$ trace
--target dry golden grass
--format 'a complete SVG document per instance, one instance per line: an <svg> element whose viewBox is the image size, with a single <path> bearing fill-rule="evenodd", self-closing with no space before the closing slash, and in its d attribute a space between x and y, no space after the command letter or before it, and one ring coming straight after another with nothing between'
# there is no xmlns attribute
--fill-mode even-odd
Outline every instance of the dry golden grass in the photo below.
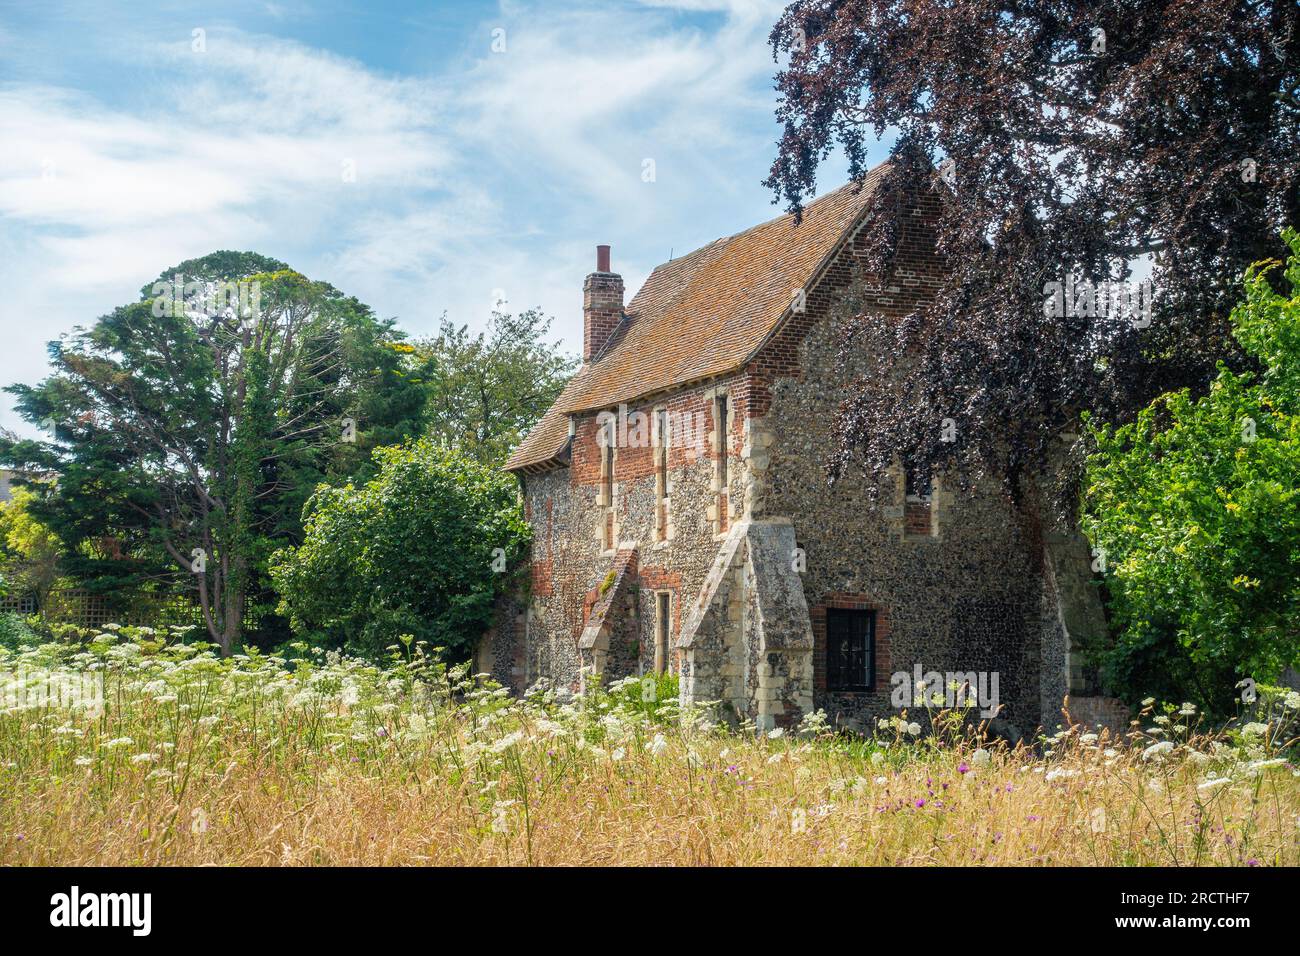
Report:
<svg viewBox="0 0 1300 956"><path fill-rule="evenodd" d="M978 751L971 739L846 741L838 738L778 739L727 733L619 693L577 705L511 701L425 664L384 672L346 660L285 671L277 661L218 662L145 644L143 653L105 645L59 661L62 667L109 666L103 705L11 706L0 711L0 864L9 865L684 865L1300 865L1300 776L1273 749L1277 735L1269 728L1211 742L1167 722L1170 746L1148 751L1150 737L1127 746L1070 733L1041 749ZM0 658L13 686L19 662Z"/></svg>

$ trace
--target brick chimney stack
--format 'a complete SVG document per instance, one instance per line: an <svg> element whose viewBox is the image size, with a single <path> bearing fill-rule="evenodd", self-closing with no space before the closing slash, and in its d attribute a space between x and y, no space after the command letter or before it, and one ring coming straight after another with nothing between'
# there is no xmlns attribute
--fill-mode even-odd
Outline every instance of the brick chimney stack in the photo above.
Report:
<svg viewBox="0 0 1300 956"><path fill-rule="evenodd" d="M624 284L621 276L610 271L610 245L597 245L597 270L587 276L583 288L584 341L583 362L590 362L601 350L621 320L624 306Z"/></svg>

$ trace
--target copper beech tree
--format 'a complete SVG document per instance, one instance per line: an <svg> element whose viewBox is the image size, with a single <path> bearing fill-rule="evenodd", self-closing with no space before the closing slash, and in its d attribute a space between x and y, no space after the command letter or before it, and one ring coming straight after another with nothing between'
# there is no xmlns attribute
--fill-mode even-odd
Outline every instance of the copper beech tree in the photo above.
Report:
<svg viewBox="0 0 1300 956"><path fill-rule="evenodd" d="M868 144L887 131L896 132L889 172L871 202L880 209L904 201L908 190L929 184L943 193L938 249L946 261L946 282L937 297L900 322L889 322L851 295L845 303L843 359L857 369L838 423L841 446L831 474L859 465L873 471L901 456L920 473L942 466L964 479L993 475L1018 494L1026 477L1046 467L1084 409L1121 421L1168 388L1206 386L1218 360L1243 361L1233 349L1225 321L1242 273L1251 262L1281 254L1281 228L1299 222L1300 10L1294 0L1132 0L1125 2L966 0L800 0L787 8L772 32L783 133L767 185L795 212L813 192L818 167L834 147L843 150L855 179L866 173ZM871 219L865 276L880 275L894 252L893 215ZM862 373L862 356L887 374Z"/></svg>

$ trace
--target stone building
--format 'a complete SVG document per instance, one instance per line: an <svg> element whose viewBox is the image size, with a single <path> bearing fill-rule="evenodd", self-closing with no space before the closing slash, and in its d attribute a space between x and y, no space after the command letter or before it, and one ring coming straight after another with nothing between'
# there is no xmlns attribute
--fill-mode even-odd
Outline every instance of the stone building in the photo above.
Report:
<svg viewBox="0 0 1300 956"><path fill-rule="evenodd" d="M1105 631L1084 542L1052 525L1033 501L1015 507L997 490L954 493L938 478L922 488L898 468L867 478L849 476L829 487L825 467L845 386L835 371L836 334L829 308L854 275L867 202L884 169L879 167L858 189L851 184L809 203L799 225L787 214L658 266L629 303L604 245L583 287L584 365L506 464L518 477L534 534L529 592L479 647L478 666L518 689L542 679L577 690L595 672L607 680L669 669L678 674L684 702L721 701L725 712L768 727L794 725L808 710L823 709L834 723L854 730L899 710L899 686L910 709L912 675L963 675L998 699L998 719L1012 736L1059 722L1062 699L1070 690L1075 716L1103 720L1085 668L1070 648ZM922 188L900 214L895 270L871 290L880 309L902 317L937 287L941 266L934 249L938 194ZM866 479L879 482L880 498L874 504L864 492Z"/></svg>

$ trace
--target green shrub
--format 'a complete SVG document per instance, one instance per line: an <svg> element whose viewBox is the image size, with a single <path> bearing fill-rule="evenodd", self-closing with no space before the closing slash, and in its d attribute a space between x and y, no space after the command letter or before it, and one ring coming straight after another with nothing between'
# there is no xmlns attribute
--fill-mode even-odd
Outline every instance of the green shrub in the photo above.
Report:
<svg viewBox="0 0 1300 956"><path fill-rule="evenodd" d="M680 682L676 675L665 672L658 674L647 674L640 677L629 677L611 683L606 687L596 685L597 679L589 675L589 695L598 708L603 703L608 703L616 709L669 721L677 716L680 698Z"/></svg>
<svg viewBox="0 0 1300 956"><path fill-rule="evenodd" d="M0 646L15 650L23 646L35 645L40 643L40 638L23 620L19 615L12 613L0 613Z"/></svg>
<svg viewBox="0 0 1300 956"><path fill-rule="evenodd" d="M1261 371L1237 374L1222 366L1207 395L1195 399L1187 390L1162 395L1130 425L1092 428L1097 451L1089 458L1084 528L1104 557L1116 643L1102 655L1103 674L1113 690L1132 701L1144 697L1194 701L1220 714L1233 710L1237 680L1249 677L1261 683L1275 681L1283 668L1300 660L1300 392L1300 235L1288 229L1290 297L1275 293L1266 278L1276 262L1256 264L1245 277L1245 299L1232 313L1233 334Z"/></svg>
<svg viewBox="0 0 1300 956"><path fill-rule="evenodd" d="M453 659L465 660L480 636L491 624L496 598L514 585L513 573L525 553L530 533L519 504L514 478L427 439L408 446L377 450L379 474L361 487L318 488L304 512L306 535L301 546L278 551L272 558L272 576L281 599L280 609L299 636L321 646L343 649L376 661L405 634L447 650Z"/></svg>

